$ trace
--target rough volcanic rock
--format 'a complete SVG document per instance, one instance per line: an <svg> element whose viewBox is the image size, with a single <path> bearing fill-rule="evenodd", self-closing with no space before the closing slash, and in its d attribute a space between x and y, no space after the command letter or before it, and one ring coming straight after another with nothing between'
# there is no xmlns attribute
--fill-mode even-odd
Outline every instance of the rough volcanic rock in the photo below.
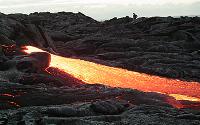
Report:
<svg viewBox="0 0 200 125"><path fill-rule="evenodd" d="M166 99L176 104L177 101L173 98L168 96L156 93L146 93L135 90L116 88L112 88L98 84L92 85L88 85L68 74L65 74L57 69L51 68L47 69L52 73L48 74L45 69L49 64L49 58L48 54L40 53L29 55L24 55L19 51L21 46L28 45L33 45L59 55L87 60L111 66L120 67L135 71L183 80L194 81L200 81L200 51L200 17L182 17L178 18L168 17L155 17L147 18L143 17L133 21L130 17L119 18L114 18L110 20L99 22L81 13L62 12L56 13L45 12L41 13L36 12L28 15L24 14L10 14L8 15L0 13L0 110L0 125L9 124L32 124L36 125L57 124L67 124L106 125L110 124L115 125L142 124L147 125L151 124L190 125L200 124L200 114L199 110L173 108ZM181 103L190 105L191 102L181 102ZM198 104L194 103L198 108Z"/></svg>
<svg viewBox="0 0 200 125"><path fill-rule="evenodd" d="M50 106L48 107L42 107L22 108L15 111L11 110L9 112L5 112L5 111L0 114L0 120L3 125L3 123L12 124L40 124L44 125L51 124L58 124L65 125L63 124L77 125L81 124L86 125L106 125L110 124L115 125L121 124L120 125L134 124L132 125L141 124L147 125L152 124L157 124L162 125L160 124L175 125L196 125L200 124L199 117L199 112L195 111L185 110L179 110L171 108L165 107L158 107L146 105L143 105L131 107L122 113L121 114L113 115L108 115L104 114L98 115L94 115L94 114L90 108L88 108L90 104L88 103L85 103L74 106L70 106L62 105L55 107ZM60 114L58 115L50 116L47 114L47 110L49 113L49 109L50 110L55 113L55 112ZM88 114L86 115L79 115L82 114L80 112L88 112ZM80 114L77 114L78 111ZM63 109L62 111L60 110Z"/></svg>

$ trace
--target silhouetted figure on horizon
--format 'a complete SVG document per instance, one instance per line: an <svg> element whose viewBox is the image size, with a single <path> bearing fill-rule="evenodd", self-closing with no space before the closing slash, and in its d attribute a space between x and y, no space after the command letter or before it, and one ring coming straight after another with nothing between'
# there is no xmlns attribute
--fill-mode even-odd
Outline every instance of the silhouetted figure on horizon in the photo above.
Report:
<svg viewBox="0 0 200 125"><path fill-rule="evenodd" d="M133 14L133 21L137 19L138 16L134 13Z"/></svg>

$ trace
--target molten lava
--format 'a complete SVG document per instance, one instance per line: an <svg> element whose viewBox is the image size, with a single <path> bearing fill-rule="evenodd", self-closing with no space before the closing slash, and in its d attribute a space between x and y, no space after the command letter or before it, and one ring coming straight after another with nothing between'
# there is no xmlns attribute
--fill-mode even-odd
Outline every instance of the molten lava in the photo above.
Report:
<svg viewBox="0 0 200 125"><path fill-rule="evenodd" d="M59 69L89 84L93 84L97 83L102 84L113 87L130 88L135 89L146 92L155 92L159 93L166 94L173 97L177 100L182 100L195 101L200 102L200 83L196 82L190 82L182 81L174 79L163 78L158 76L154 76L142 73L135 72L133 71L129 71L124 69L111 67L98 64L91 62L78 59L75 59L67 58L51 54L51 58L50 67L54 67ZM26 46L27 50L23 50L27 53L38 52L44 52L44 51L35 47L30 46Z"/></svg>

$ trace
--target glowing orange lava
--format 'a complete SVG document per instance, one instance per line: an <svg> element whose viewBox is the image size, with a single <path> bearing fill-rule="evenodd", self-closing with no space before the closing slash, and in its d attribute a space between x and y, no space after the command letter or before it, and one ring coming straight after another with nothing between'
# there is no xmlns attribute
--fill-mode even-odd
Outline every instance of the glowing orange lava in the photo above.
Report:
<svg viewBox="0 0 200 125"><path fill-rule="evenodd" d="M89 84L93 84L97 83L102 84L113 87L130 88L135 89L146 92L156 92L164 94L166 94L173 97L178 100L200 101L200 83L196 82L190 82L182 81L174 79L163 78L158 76L154 76L142 73L135 72L133 71L129 71L124 69L111 67L98 64L91 62L78 59L75 59L67 58L51 54L51 60L50 67L54 67L74 76L74 77L79 79ZM38 52L44 52L44 51L35 47L30 46L26 46L27 50L23 50L27 53Z"/></svg>

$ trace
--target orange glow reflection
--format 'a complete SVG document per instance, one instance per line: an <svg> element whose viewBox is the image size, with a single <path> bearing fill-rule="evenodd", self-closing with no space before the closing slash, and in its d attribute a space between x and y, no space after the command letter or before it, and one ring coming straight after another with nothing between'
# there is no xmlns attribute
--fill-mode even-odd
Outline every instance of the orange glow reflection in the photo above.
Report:
<svg viewBox="0 0 200 125"><path fill-rule="evenodd" d="M182 81L174 79L163 78L158 76L149 75L147 74L130 71L124 69L111 67L98 64L91 62L78 59L75 59L67 58L51 54L51 60L50 67L54 67L74 76L74 77L79 79L89 84L93 84L97 83L102 84L113 87L130 88L135 89L146 92L156 92L164 94L166 94L173 97L178 100L200 101L200 83L196 82L190 82ZM27 53L38 52L44 52L44 51L35 47L30 46L26 46L27 50L23 50Z"/></svg>

